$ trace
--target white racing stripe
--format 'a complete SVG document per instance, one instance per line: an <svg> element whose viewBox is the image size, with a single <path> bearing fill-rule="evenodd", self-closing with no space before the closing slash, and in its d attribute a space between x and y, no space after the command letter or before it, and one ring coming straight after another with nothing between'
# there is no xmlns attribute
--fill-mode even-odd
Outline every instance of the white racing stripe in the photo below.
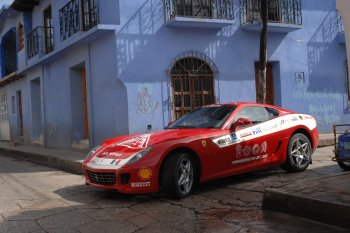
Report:
<svg viewBox="0 0 350 233"><path fill-rule="evenodd" d="M224 147L239 143L245 141L268 135L300 125L307 127L310 131L316 128L316 121L312 116L303 114L291 114L284 116L278 117L263 123L251 126L237 131L237 132L231 134L227 134L217 137L211 139L216 145L220 147Z"/></svg>

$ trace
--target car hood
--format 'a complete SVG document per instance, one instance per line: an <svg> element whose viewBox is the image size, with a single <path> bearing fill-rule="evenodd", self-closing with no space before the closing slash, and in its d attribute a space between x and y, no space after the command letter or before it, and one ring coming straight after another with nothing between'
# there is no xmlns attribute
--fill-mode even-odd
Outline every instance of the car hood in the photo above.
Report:
<svg viewBox="0 0 350 233"><path fill-rule="evenodd" d="M152 133L131 135L119 137L107 140L103 144L101 148L93 157L97 157L102 159L123 160L128 160L132 155L145 149L150 146L152 146L166 141L183 140L184 143L190 139L201 137L202 134L207 136L219 131L218 129L167 129L165 130L159 131Z"/></svg>

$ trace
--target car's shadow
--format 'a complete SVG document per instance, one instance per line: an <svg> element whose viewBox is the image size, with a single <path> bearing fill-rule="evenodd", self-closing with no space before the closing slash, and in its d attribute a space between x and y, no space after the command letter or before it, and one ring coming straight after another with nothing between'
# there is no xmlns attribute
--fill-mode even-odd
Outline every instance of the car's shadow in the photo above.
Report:
<svg viewBox="0 0 350 233"><path fill-rule="evenodd" d="M316 178L329 173L330 169L333 173L342 172L342 170L335 164L318 168L308 169L306 171L297 173L288 173L278 167L275 167L263 170L246 173L197 184L194 189L192 195L205 195L213 191L219 191L220 189L227 188L264 193L265 188L276 187L281 187L290 184L291 181L299 180L309 178ZM54 192L64 199L73 203L90 204L101 206L117 205L118 206L141 203L156 199L173 199L165 193L156 193L135 195L125 194L112 190L103 190L84 185L83 185L65 187L57 190Z"/></svg>
<svg viewBox="0 0 350 233"><path fill-rule="evenodd" d="M74 203L97 205L102 207L112 205L127 205L127 203L132 203L134 204L146 202L155 199L173 199L165 193L156 193L137 195L124 194L113 190L103 190L85 185L79 185L77 186L72 186L61 188L54 192L67 201ZM285 173L284 171L278 168L270 168L270 169L242 174L197 184L193 192L193 195L199 195L204 194L213 190L218 190L227 187L231 187L237 185L244 184L248 182L255 182L260 179Z"/></svg>

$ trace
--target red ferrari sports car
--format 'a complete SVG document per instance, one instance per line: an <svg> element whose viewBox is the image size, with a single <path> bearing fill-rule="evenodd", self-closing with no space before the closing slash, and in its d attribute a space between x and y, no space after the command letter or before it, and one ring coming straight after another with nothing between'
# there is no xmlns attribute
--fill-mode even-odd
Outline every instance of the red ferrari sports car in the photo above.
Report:
<svg viewBox="0 0 350 233"><path fill-rule="evenodd" d="M297 113L274 106L251 103L226 103L224 104L215 104L199 108L187 114L170 124L161 131L144 134L123 136L107 140L101 145L91 150L83 164L86 184L105 189L114 189L124 193L143 193L164 191L176 197L181 198L188 196L197 182L203 182L219 178L280 165L285 170L291 172L304 171L312 161L312 153L317 148L319 137L315 119L311 116Z"/></svg>

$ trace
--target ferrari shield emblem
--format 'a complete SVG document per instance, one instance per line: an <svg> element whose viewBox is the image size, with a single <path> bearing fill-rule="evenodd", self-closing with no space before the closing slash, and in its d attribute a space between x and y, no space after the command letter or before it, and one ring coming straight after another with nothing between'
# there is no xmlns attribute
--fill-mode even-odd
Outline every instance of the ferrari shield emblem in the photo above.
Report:
<svg viewBox="0 0 350 233"><path fill-rule="evenodd" d="M206 140L202 140L202 143L203 147L206 147L207 143Z"/></svg>

